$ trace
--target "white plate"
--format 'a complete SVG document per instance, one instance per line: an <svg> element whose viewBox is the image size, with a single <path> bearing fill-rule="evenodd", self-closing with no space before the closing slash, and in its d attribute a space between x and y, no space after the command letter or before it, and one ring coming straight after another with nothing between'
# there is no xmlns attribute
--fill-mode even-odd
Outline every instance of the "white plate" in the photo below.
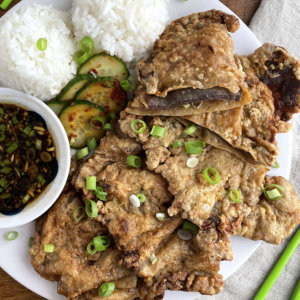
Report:
<svg viewBox="0 0 300 300"><path fill-rule="evenodd" d="M27 246L28 238L33 235L34 228L34 224L32 223L25 226L15 228L19 233L18 239L12 242L8 242L4 239L4 235L9 230L0 230L0 266L9 274L23 285L40 295L48 299L54 300L65 299L64 297L57 295L56 288L56 283L52 283L43 279L35 272L30 263ZM221 273L225 279L235 272L252 254L260 244L260 242L255 242L239 237L231 237L234 256L233 262L221 262ZM231 13L231 11L217 0L191 0L187 1L181 0L170 0L169 9L171 20L195 12L203 11L215 8ZM235 52L239 54L248 54L252 52L261 45L254 35L242 21L241 26L237 33L232 34L235 46ZM280 175L288 178L290 172L292 144L291 134L285 134L278 137L279 146L281 150L278 161L281 165L280 169L270 171L272 175ZM71 5L71 0L22 0L14 9L25 5L34 3L47 4L53 4L54 7L61 9L68 9ZM200 295L197 293L167 292L165 298L167 300L193 299Z"/></svg>

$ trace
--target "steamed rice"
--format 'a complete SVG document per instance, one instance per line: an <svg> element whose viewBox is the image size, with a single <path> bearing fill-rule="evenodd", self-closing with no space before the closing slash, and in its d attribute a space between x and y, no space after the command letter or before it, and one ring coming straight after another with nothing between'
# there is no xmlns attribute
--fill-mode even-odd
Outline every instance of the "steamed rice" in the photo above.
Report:
<svg viewBox="0 0 300 300"><path fill-rule="evenodd" d="M96 51L106 51L113 55L115 55L127 62L139 60L153 45L153 44L165 27L168 20L167 0L91 0L87 1L77 0L73 0L72 13L72 18L75 37L77 42L87 35L94 39Z"/></svg>
<svg viewBox="0 0 300 300"><path fill-rule="evenodd" d="M44 100L49 99L56 95L67 82L72 78L76 71L76 65L72 60L72 56L76 50L72 37L71 26L71 19L69 13L59 11L49 6L34 5L22 8L16 12L10 12L0 19L0 82L5 86L20 90ZM46 51L38 51L36 43L39 38L46 38L48 42L48 46Z"/></svg>

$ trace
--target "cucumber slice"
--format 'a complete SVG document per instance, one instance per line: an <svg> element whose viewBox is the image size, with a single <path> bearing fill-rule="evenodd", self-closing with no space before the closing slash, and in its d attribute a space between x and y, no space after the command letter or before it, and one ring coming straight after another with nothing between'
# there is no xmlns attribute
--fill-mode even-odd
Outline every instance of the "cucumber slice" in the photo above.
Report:
<svg viewBox="0 0 300 300"><path fill-rule="evenodd" d="M125 90L120 86L119 81L111 77L100 77L88 85L84 87L76 94L75 99L82 100L87 100L95 104L102 106L107 114L112 113L117 113L121 111L126 105L127 101L127 94Z"/></svg>
<svg viewBox="0 0 300 300"><path fill-rule="evenodd" d="M53 110L56 115L59 115L63 108L64 108L65 105L66 104L55 99L51 100L50 100L44 103L46 104Z"/></svg>
<svg viewBox="0 0 300 300"><path fill-rule="evenodd" d="M60 112L59 118L63 125L65 129L70 141L72 141L71 147L78 149L85 147L87 144L87 140L92 137L95 137L97 143L104 134L103 128L93 128L90 124L90 120L95 116L105 116L105 114L102 107L93 104L87 101L75 101L74 103L66 105L66 107Z"/></svg>
<svg viewBox="0 0 300 300"><path fill-rule="evenodd" d="M69 101L74 100L75 96L76 93L83 87L90 82L94 80L94 79L91 75L87 74L80 74L82 75L78 75L73 79L63 88L61 92L58 96L57 99L60 101Z"/></svg>
<svg viewBox="0 0 300 300"><path fill-rule="evenodd" d="M127 79L130 75L125 63L121 60L115 56L111 56L105 53L101 53L99 54L95 54L79 67L78 72L80 74L87 74L92 71L99 77L110 76L114 77L120 81Z"/></svg>

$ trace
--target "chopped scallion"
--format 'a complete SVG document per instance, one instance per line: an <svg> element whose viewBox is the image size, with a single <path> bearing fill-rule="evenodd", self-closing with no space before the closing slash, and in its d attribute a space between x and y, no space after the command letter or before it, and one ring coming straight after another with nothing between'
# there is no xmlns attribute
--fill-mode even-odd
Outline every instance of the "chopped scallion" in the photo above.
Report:
<svg viewBox="0 0 300 300"><path fill-rule="evenodd" d="M18 144L15 142L11 143L10 145L6 150L6 151L8 154L12 154L14 152L18 149Z"/></svg>
<svg viewBox="0 0 300 300"><path fill-rule="evenodd" d="M12 168L8 167L4 167L0 169L0 173L6 174L6 175L12 172Z"/></svg>
<svg viewBox="0 0 300 300"><path fill-rule="evenodd" d="M263 192L266 198L270 200L278 200L282 198L283 196L284 195L280 193L280 191L284 191L284 188L280 185L275 184L271 184L264 187Z"/></svg>
<svg viewBox="0 0 300 300"><path fill-rule="evenodd" d="M151 254L149 258L152 264L155 264L157 262L157 258L155 254L153 254L155 253Z"/></svg>
<svg viewBox="0 0 300 300"><path fill-rule="evenodd" d="M4 124L0 124L0 131L5 131L6 129L6 125Z"/></svg>
<svg viewBox="0 0 300 300"><path fill-rule="evenodd" d="M195 168L199 163L199 159L196 157L190 157L192 158L188 158L187 161L186 166L189 168Z"/></svg>
<svg viewBox="0 0 300 300"><path fill-rule="evenodd" d="M107 283L102 283L99 288L98 291L98 296L101 297L106 297L110 296L113 292L115 288L115 284L112 282L105 282Z"/></svg>
<svg viewBox="0 0 300 300"><path fill-rule="evenodd" d="M84 147L86 148L83 148L77 151L76 154L76 159L79 160L84 158L89 155L89 151L88 147Z"/></svg>
<svg viewBox="0 0 300 300"><path fill-rule="evenodd" d="M136 195L132 194L131 196L130 194L129 200L132 205L137 208L140 207L140 203L141 203L139 199Z"/></svg>
<svg viewBox="0 0 300 300"><path fill-rule="evenodd" d="M127 156L127 164L132 167L139 168L141 167L142 161L140 157L132 155L128 155L130 156Z"/></svg>
<svg viewBox="0 0 300 300"><path fill-rule="evenodd" d="M96 197L100 200L102 201L106 201L107 199L106 200L107 193L105 192L104 191L102 187L98 186L97 185L95 192Z"/></svg>
<svg viewBox="0 0 300 300"><path fill-rule="evenodd" d="M239 190L235 189L231 189L229 194L232 201L236 203L241 203L241 192Z"/></svg>
<svg viewBox="0 0 300 300"><path fill-rule="evenodd" d="M11 162L7 159L3 160L1 163L0 161L0 166L2 167L6 167L4 166L10 165Z"/></svg>
<svg viewBox="0 0 300 300"><path fill-rule="evenodd" d="M90 126L93 128L98 129L102 128L105 124L106 122L106 118L103 116L94 116L90 121Z"/></svg>
<svg viewBox="0 0 300 300"><path fill-rule="evenodd" d="M31 196L28 194L26 194L23 198L22 203L25 204L28 202Z"/></svg>
<svg viewBox="0 0 300 300"><path fill-rule="evenodd" d="M18 236L19 235L17 231L12 231L8 232L5 236L6 240L11 241L15 240Z"/></svg>
<svg viewBox="0 0 300 300"><path fill-rule="evenodd" d="M192 239L192 235L191 232L184 229L179 229L177 232L178 237L183 240L187 240L185 241Z"/></svg>
<svg viewBox="0 0 300 300"><path fill-rule="evenodd" d="M38 49L38 50L43 51L45 51L47 48L47 39L45 38L40 38L39 40L38 38L36 45Z"/></svg>
<svg viewBox="0 0 300 300"><path fill-rule="evenodd" d="M156 213L156 217L159 221L163 221L165 218L165 214L163 213Z"/></svg>
<svg viewBox="0 0 300 300"><path fill-rule="evenodd" d="M204 169L203 174L203 175L207 182L208 182L213 185L218 183L220 181L220 177L219 173L216 169L211 167L208 167ZM214 178L214 179L211 177L209 173L211 173Z"/></svg>
<svg viewBox="0 0 300 300"><path fill-rule="evenodd" d="M92 200L87 200L85 203L85 211L88 217L92 218L96 218L98 215L98 210L96 202Z"/></svg>
<svg viewBox="0 0 300 300"><path fill-rule="evenodd" d="M194 235L198 234L199 228L198 226L193 223L189 221L184 221L183 225L183 229L192 233L192 234L196 234Z"/></svg>
<svg viewBox="0 0 300 300"><path fill-rule="evenodd" d="M73 56L73 58L78 65L80 65L86 61L89 57L89 54L88 53L81 50L80 50L76 52L75 52Z"/></svg>
<svg viewBox="0 0 300 300"><path fill-rule="evenodd" d="M111 114L109 115L111 120L114 120L116 117L116 113L115 112L111 112L113 113L109 113Z"/></svg>
<svg viewBox="0 0 300 300"><path fill-rule="evenodd" d="M32 237L30 237L27 244L30 249L33 245L34 243L34 238Z"/></svg>
<svg viewBox="0 0 300 300"><path fill-rule="evenodd" d="M166 130L166 128L159 126L154 125L152 128L152 131L151 129L150 135L151 135L155 137L160 137L160 138L164 137Z"/></svg>
<svg viewBox="0 0 300 300"><path fill-rule="evenodd" d="M79 46L81 50L89 55L93 53L92 52L94 48L94 41L88 36L86 36L80 40L79 45Z"/></svg>
<svg viewBox="0 0 300 300"><path fill-rule="evenodd" d="M86 189L91 191L95 191L96 189L96 176L87 176L86 179Z"/></svg>
<svg viewBox="0 0 300 300"><path fill-rule="evenodd" d="M197 129L197 126L193 124L193 125L190 126L185 129L184 132L185 133L188 135L192 135Z"/></svg>
<svg viewBox="0 0 300 300"><path fill-rule="evenodd" d="M78 222L83 218L85 214L85 210L84 207L80 206L79 206L77 207L76 207L73 213L73 219L77 222Z"/></svg>
<svg viewBox="0 0 300 300"><path fill-rule="evenodd" d="M93 241L96 251L99 252L105 251L107 247L109 247L111 243L110 239L106 236L98 236L93 238Z"/></svg>
<svg viewBox="0 0 300 300"><path fill-rule="evenodd" d="M8 183L6 179L5 178L1 178L0 181L0 186L4 188L6 187Z"/></svg>
<svg viewBox="0 0 300 300"><path fill-rule="evenodd" d="M28 126L27 126L23 129L23 133L28 136L31 132L31 128Z"/></svg>
<svg viewBox="0 0 300 300"><path fill-rule="evenodd" d="M94 150L97 146L97 142L95 138L96 137L90 137L87 141L87 146L89 151L90 151Z"/></svg>
<svg viewBox="0 0 300 300"><path fill-rule="evenodd" d="M202 151L206 144L205 143L205 142L198 140L193 140L195 141L191 141L185 142L185 145L186 153L191 154L201 154Z"/></svg>
<svg viewBox="0 0 300 300"><path fill-rule="evenodd" d="M276 162L272 165L272 168L280 168L280 163L278 161L274 161Z"/></svg>
<svg viewBox="0 0 300 300"><path fill-rule="evenodd" d="M135 133L140 134L144 132L147 127L146 123L142 120L138 119L136 119L131 122L131 128Z"/></svg>
<svg viewBox="0 0 300 300"><path fill-rule="evenodd" d="M35 148L38 150L42 150L42 140L37 139L35 142Z"/></svg>
<svg viewBox="0 0 300 300"><path fill-rule="evenodd" d="M175 149L181 147L183 145L182 141L178 140L176 141L172 144L172 148Z"/></svg>
<svg viewBox="0 0 300 300"><path fill-rule="evenodd" d="M87 252L91 255L93 255L97 252L95 246L95 245L93 241L92 241L88 244L87 248Z"/></svg>
<svg viewBox="0 0 300 300"><path fill-rule="evenodd" d="M112 129L112 127L111 123L106 123L105 125L104 123L103 130L108 131Z"/></svg>
<svg viewBox="0 0 300 300"><path fill-rule="evenodd" d="M185 109L188 109L190 106L190 104L186 104L182 105Z"/></svg>
<svg viewBox="0 0 300 300"><path fill-rule="evenodd" d="M129 91L131 88L131 86L128 80L123 80L120 82L120 86L126 91Z"/></svg>
<svg viewBox="0 0 300 300"><path fill-rule="evenodd" d="M136 195L141 203L146 201L146 197L143 193L139 193Z"/></svg>
<svg viewBox="0 0 300 300"><path fill-rule="evenodd" d="M45 244L44 247L44 252L49 253L53 253L55 248L56 247L52 244Z"/></svg>

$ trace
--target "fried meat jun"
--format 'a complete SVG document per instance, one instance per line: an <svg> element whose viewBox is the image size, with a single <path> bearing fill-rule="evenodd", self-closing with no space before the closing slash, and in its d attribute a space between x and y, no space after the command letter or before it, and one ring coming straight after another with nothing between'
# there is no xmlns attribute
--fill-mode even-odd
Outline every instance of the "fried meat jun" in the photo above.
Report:
<svg viewBox="0 0 300 300"><path fill-rule="evenodd" d="M173 21L165 30L155 44L152 56L139 62L136 68L140 85L137 89L135 99L129 106L128 111L135 114L156 115L171 115L176 116L193 114L201 112L227 110L251 102L251 97L248 91L244 73L235 63L233 42L227 31L234 32L239 28L239 22L235 17L216 10L194 14ZM182 109L183 105L190 105L186 110Z"/></svg>
<svg viewBox="0 0 300 300"><path fill-rule="evenodd" d="M53 281L58 281L58 293L66 296L72 298L98 287L102 282L113 281L128 277L135 276L132 272L118 263L121 258L120 252L114 246L110 246L105 252L98 252L92 256L87 251L87 246L94 237L103 234L107 234L107 229L100 223L95 220L86 217L77 223L73 217L73 213L76 207L83 205L74 191L70 191L61 195L61 196L47 214L40 218L36 223L33 247L30 249L31 263L37 272L46 279ZM55 248L53 253L48 253L44 251L44 246L51 243Z"/></svg>

